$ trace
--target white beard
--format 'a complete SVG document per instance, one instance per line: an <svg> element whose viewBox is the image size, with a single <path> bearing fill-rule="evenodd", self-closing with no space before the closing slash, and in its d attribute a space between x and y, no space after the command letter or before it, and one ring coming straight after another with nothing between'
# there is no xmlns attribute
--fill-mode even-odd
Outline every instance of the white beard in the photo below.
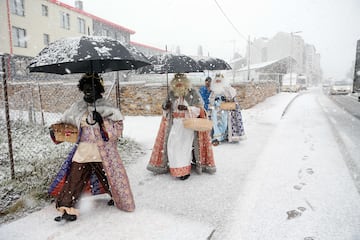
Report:
<svg viewBox="0 0 360 240"><path fill-rule="evenodd" d="M218 95L226 93L225 92L225 84L223 82L217 83L214 81L211 85L211 89L214 93L214 94Z"/></svg>
<svg viewBox="0 0 360 240"><path fill-rule="evenodd" d="M175 96L178 97L184 97L186 94L188 90L185 86L181 87L175 87L173 90Z"/></svg>

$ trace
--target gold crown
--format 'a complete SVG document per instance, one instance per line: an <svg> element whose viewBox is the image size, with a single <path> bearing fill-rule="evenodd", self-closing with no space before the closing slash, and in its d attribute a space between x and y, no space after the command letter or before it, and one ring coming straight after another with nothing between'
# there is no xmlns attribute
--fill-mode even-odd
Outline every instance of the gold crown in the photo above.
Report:
<svg viewBox="0 0 360 240"><path fill-rule="evenodd" d="M104 81L102 77L96 73L86 73L81 77L84 78L93 78L99 81L102 86L104 87Z"/></svg>
<svg viewBox="0 0 360 240"><path fill-rule="evenodd" d="M215 75L215 78L224 78L224 75L219 73Z"/></svg>

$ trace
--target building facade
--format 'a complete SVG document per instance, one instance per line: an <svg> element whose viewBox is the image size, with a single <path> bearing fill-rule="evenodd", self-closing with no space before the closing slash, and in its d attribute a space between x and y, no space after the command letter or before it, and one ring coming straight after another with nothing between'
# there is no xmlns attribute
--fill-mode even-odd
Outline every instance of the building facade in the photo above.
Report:
<svg viewBox="0 0 360 240"><path fill-rule="evenodd" d="M13 78L19 78L24 79L25 69L31 58L35 56L45 47L51 42L64 37L74 37L86 35L105 36L113 38L125 43L131 44L131 35L135 34L135 31L84 11L82 1L75 1L75 7L69 5L57 0L0 0L0 53L12 56L8 68ZM151 53L162 53L161 49L141 44L132 44L136 47L141 46L139 50Z"/></svg>
<svg viewBox="0 0 360 240"><path fill-rule="evenodd" d="M313 83L315 78L320 79L321 78L320 55L316 51L315 47L309 44L306 44L300 35L293 33L280 32L270 39L264 38L255 39L251 42L250 47L250 63L254 64L282 59L290 56L292 58L297 62L295 63L289 62L287 72L293 72L305 75L311 78ZM246 54L249 56L249 53Z"/></svg>
<svg viewBox="0 0 360 240"><path fill-rule="evenodd" d="M110 36L128 43L130 42L130 35L136 32L119 25L110 22L83 11L82 4L78 4L78 7L74 7L55 0L6 0L0 2L0 30L1 34L0 43L0 52L17 55L33 57L47 45L48 43L64 37L73 37L87 35Z"/></svg>

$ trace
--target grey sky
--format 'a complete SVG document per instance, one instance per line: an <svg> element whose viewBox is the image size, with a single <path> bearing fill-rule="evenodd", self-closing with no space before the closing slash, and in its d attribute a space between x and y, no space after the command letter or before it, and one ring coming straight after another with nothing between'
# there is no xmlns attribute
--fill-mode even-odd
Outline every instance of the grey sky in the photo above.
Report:
<svg viewBox="0 0 360 240"><path fill-rule="evenodd" d="M154 0L150 1L140 0L83 0L85 11L109 20L135 31L137 32L130 38L134 41L161 48L167 45L168 50L175 51L176 46L180 46L181 52L185 54L196 55L199 44L203 47L204 54L223 58L228 61L236 50L244 56L247 36L253 38L266 37L272 38L279 31L288 32L303 31L300 34L307 43L313 44L321 55L321 63L325 77L344 78L352 66L355 56L356 40L360 38L360 27L355 24L360 24L360 0L216 0L238 31L236 31L224 16L214 0ZM60 0L63 2L73 6L76 0Z"/></svg>

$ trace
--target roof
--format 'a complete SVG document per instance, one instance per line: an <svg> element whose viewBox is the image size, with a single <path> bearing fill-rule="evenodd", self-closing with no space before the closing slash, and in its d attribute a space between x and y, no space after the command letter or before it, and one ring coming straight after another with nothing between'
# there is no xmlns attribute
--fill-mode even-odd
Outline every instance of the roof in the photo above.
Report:
<svg viewBox="0 0 360 240"><path fill-rule="evenodd" d="M274 60L272 61L264 62L253 64L250 65L250 69L259 69L270 65L274 63L278 62L278 60ZM246 70L249 68L246 66L240 69L241 70Z"/></svg>
<svg viewBox="0 0 360 240"><path fill-rule="evenodd" d="M286 64L290 59L288 58L291 58L294 64L294 61L296 64L296 60L293 58L289 56L290 57L286 57L270 61L267 62L263 62L255 64L250 65L250 70L258 70L269 67L276 64L281 64L285 62ZM242 67L244 68L239 69L239 71L244 71L248 70L248 66Z"/></svg>
<svg viewBox="0 0 360 240"><path fill-rule="evenodd" d="M130 44L137 46L145 47L146 48L153 49L159 51L165 52L166 50L158 48L151 46L145 44L132 41L130 41Z"/></svg>
<svg viewBox="0 0 360 240"><path fill-rule="evenodd" d="M57 0L49 0L49 2L60 6L72 11L73 11L91 18L94 20L98 21L113 27L123 31L127 32L131 34L135 34L135 31L117 24L104 19L89 13L84 11L80 9L69 5Z"/></svg>

